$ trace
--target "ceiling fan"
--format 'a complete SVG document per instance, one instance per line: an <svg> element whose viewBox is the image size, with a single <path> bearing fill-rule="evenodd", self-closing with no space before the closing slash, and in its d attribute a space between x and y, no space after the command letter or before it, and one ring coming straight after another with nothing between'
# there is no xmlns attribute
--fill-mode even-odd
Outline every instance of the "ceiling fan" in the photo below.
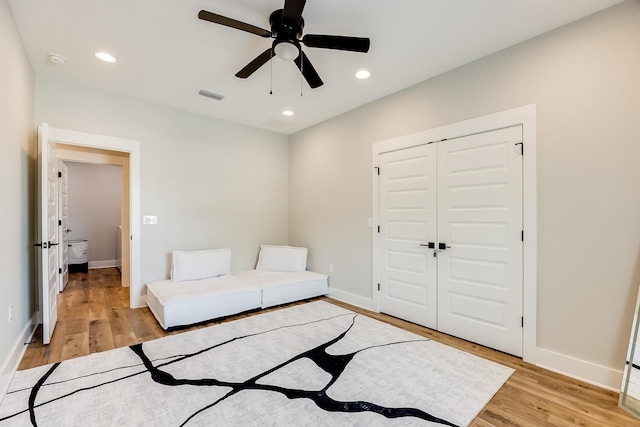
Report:
<svg viewBox="0 0 640 427"><path fill-rule="evenodd" d="M301 47L301 43L310 48L322 48L367 53L370 46L370 38L328 35L307 34L303 36L304 21L302 14L307 0L285 0L283 9L276 10L269 16L270 31L240 21L203 10L199 11L198 18L211 22L251 33L266 38L274 38L273 45L249 63L235 75L240 78L247 78L275 56L285 60L293 60L312 89L323 85L323 82Z"/></svg>

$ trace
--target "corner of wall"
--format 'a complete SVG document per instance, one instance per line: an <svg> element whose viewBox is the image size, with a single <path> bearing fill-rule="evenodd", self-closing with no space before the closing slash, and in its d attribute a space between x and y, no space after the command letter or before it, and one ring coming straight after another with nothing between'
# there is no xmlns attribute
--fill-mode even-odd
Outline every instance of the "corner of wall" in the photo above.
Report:
<svg viewBox="0 0 640 427"><path fill-rule="evenodd" d="M623 373L621 371L583 360L542 348L537 348L536 366L609 390L619 392L622 382Z"/></svg>
<svg viewBox="0 0 640 427"><path fill-rule="evenodd" d="M353 293L338 289L329 287L329 297L352 305L365 309L376 312L378 311L375 306L373 299L364 297Z"/></svg>

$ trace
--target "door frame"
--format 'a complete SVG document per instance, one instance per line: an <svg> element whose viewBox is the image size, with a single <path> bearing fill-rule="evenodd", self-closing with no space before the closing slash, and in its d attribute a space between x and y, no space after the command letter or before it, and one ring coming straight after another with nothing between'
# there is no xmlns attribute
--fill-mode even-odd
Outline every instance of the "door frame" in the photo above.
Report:
<svg viewBox="0 0 640 427"><path fill-rule="evenodd" d="M130 308L138 308L142 306L141 295L142 286L140 281L141 249L140 202L140 141L75 131L49 127L45 122L40 126L48 131L48 140L67 145L119 152L128 154L129 174L129 213L128 211L130 230L130 268L129 272L130 294Z"/></svg>
<svg viewBox="0 0 640 427"><path fill-rule="evenodd" d="M374 143L372 147L372 224L376 225L371 229L372 245L372 280L371 284L373 307L380 312L380 300L378 291L379 275L379 236L377 227L380 223L379 212L379 188L378 171L380 154L434 142L471 135L513 126L522 125L523 131L523 226L524 232L523 255L523 360L532 363L537 363L537 237L537 156L536 133L536 104L516 108L451 124L420 132Z"/></svg>

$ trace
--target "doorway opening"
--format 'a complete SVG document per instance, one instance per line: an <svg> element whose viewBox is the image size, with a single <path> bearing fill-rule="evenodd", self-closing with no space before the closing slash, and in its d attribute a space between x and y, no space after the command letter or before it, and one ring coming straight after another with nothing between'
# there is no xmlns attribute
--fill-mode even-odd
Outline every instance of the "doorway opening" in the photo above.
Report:
<svg viewBox="0 0 640 427"><path fill-rule="evenodd" d="M129 170L129 156L124 153L63 144L58 144L56 148L56 158L59 164L59 180L62 188L67 182L68 190L59 189L59 218L60 266L62 270L60 289L62 291L68 279L69 265L72 271L85 271L89 268L116 267L120 270L122 277L122 286L130 286L130 269L131 261L128 240L121 237L129 234L130 204L128 198L130 181ZM69 243L66 257L63 251Z"/></svg>
<svg viewBox="0 0 640 427"><path fill-rule="evenodd" d="M56 296L59 288L58 278L62 272L58 267L58 249L57 186L57 172L54 166L58 158L88 163L121 164L123 171L123 211L129 214L123 216L122 226L124 237L122 247L122 282L130 286L129 307L134 308L141 307L140 258L140 225L138 219L140 215L140 149L138 141L61 129L51 128L46 124L38 126L38 143L39 181L38 192L39 212L37 226L41 249L38 264L40 314L43 327L43 343L48 344L53 333L57 317Z"/></svg>
<svg viewBox="0 0 640 427"><path fill-rule="evenodd" d="M102 340L108 340L113 334L101 334L100 329L104 330L110 315L121 312L122 308L128 308L130 299L129 288L123 286L120 272L122 264L122 241L121 236L123 219L129 217L129 212L123 209L123 187L127 185L128 177L124 177L123 165L117 164L104 164L105 156L95 156L101 163L91 163L63 160L62 157L74 157L68 151L74 152L77 147L67 147L60 143L57 148L59 196L58 201L59 222L58 233L60 267L59 284L60 291L73 295L58 295L57 327L66 335L70 325L80 325L87 322L88 338L80 340L84 346L87 340L92 350L111 347L102 347ZM123 263L129 267L130 258ZM113 163L121 163L117 157Z"/></svg>

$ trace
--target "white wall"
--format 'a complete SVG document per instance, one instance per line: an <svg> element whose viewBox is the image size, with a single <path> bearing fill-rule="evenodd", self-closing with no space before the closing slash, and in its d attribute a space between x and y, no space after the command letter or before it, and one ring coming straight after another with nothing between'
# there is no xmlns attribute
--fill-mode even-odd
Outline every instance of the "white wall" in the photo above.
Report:
<svg viewBox="0 0 640 427"><path fill-rule="evenodd" d="M69 240L82 239L88 240L89 248L89 267L114 266L116 257L116 227L121 225L122 203L122 167L110 165L101 165L71 162L65 162L68 167L69 190L68 207L68 227L72 230L69 234Z"/></svg>
<svg viewBox="0 0 640 427"><path fill-rule="evenodd" d="M283 244L288 243L288 142L286 136L218 120L95 90L49 78L37 77L36 82L36 123L45 122L54 127L137 140L141 141L141 215L157 215L159 225L143 225L141 233L141 283L169 277L170 255L173 250L192 250L227 247L232 248L232 270L254 268L259 245L264 243Z"/></svg>
<svg viewBox="0 0 640 427"><path fill-rule="evenodd" d="M331 287L353 295L354 300L371 298L371 240L366 218L371 217L371 143L529 104L537 104L539 260L538 269L538 347L618 371L622 369L630 332L633 306L640 281L640 166L640 78L640 0L631 0L552 32L454 70L293 135L290 140L290 244L310 246L310 267L328 274L328 263L334 263L335 273L330 274Z"/></svg>
<svg viewBox="0 0 640 427"><path fill-rule="evenodd" d="M34 86L34 73L25 52L8 3L0 1L0 53L3 57L0 72L0 128L2 135L0 142L1 151L0 160L0 198L2 205L0 212L3 243L0 255L0 270L2 274L0 281L0 396L4 395L5 388L22 349L22 342L34 311L35 302L33 245L35 237L33 231L35 169ZM8 306L13 306L13 320L8 322Z"/></svg>

